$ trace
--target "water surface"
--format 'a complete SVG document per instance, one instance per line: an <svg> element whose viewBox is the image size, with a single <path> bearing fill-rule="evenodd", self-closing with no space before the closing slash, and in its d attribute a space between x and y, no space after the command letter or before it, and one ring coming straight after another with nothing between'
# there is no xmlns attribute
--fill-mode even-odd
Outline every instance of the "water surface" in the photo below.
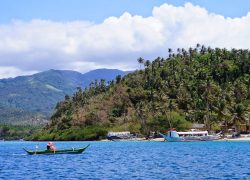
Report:
<svg viewBox="0 0 250 180"><path fill-rule="evenodd" d="M24 147L31 150L35 149L37 143L40 149L45 149L46 142L6 142L0 142L0 179L93 179L250 179L250 142L180 142L176 143L158 142L56 142L57 148L78 148L91 144L89 148L82 154L44 155L27 155L22 148Z"/></svg>

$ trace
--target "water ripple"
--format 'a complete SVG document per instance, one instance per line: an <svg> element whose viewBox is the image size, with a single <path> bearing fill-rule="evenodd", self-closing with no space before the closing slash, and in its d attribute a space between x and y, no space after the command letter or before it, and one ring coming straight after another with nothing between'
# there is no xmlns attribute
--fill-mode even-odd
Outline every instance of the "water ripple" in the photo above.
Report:
<svg viewBox="0 0 250 180"><path fill-rule="evenodd" d="M46 142L0 142L0 179L80 179L189 179L250 179L249 167L250 161L250 142L216 142L172 143L150 142L56 142L58 148L83 147L90 143L91 145L87 151L82 154L74 155L69 155L65 154L61 155L26 155L22 149L24 146L28 149L33 149L37 143L41 149L46 146Z"/></svg>

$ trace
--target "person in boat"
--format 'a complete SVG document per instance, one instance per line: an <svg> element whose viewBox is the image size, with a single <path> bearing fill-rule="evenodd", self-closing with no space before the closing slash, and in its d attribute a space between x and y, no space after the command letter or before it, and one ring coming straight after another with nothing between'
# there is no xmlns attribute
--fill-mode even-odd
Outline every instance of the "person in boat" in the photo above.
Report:
<svg viewBox="0 0 250 180"><path fill-rule="evenodd" d="M47 150L50 150L55 151L56 149L56 148L53 142L48 142L47 146Z"/></svg>

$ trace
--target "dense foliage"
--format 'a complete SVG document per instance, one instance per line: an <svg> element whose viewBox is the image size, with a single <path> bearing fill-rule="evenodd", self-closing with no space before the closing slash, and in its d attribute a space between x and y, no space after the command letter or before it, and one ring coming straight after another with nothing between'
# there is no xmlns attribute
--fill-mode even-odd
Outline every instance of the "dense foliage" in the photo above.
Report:
<svg viewBox="0 0 250 180"><path fill-rule="evenodd" d="M24 125L14 125L6 124L4 125L0 125L0 140L16 140L25 138L31 134L33 134L41 130L41 127L36 125L37 126L28 125L30 126Z"/></svg>
<svg viewBox="0 0 250 180"><path fill-rule="evenodd" d="M68 136L64 136L63 140L70 139L86 139L85 135L79 136L85 129L97 126L103 130L103 132L110 130L127 130L138 134L149 135L150 131L166 131L168 127L174 127L180 130L190 127L190 123L205 123L207 130L220 130L223 126L225 130L233 126L238 130L242 124L249 128L250 82L250 50L234 49L229 50L216 48L214 49L197 44L196 48L190 48L187 50L178 48L175 53L169 48L169 57L165 59L159 57L152 61L146 60L139 58L138 62L145 67L124 77L117 76L115 81L105 82L104 80L93 82L90 87L84 90L79 88L72 97L66 96L64 101L58 103L55 112L51 118L51 124L44 129L43 133L55 140L60 139L58 134L65 132L73 132ZM100 138L103 134L96 135L96 138ZM33 139L41 139L38 135ZM78 129L75 133L74 129Z"/></svg>

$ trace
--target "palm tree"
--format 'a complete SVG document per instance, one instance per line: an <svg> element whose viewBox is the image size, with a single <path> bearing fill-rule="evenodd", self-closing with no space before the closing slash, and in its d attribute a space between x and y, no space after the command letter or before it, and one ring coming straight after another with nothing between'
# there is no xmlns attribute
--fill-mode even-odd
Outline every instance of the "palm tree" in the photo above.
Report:
<svg viewBox="0 0 250 180"><path fill-rule="evenodd" d="M223 94L222 97L220 97L219 101L217 106L213 106L213 108L217 114L217 118L216 116L217 121L223 123L223 128L224 126L223 130L225 134L226 133L228 132L228 125L230 122L230 114L228 110L225 98L225 94Z"/></svg>
<svg viewBox="0 0 250 180"><path fill-rule="evenodd" d="M203 45L202 44L200 52L201 54L205 54L207 50L205 46Z"/></svg>
<svg viewBox="0 0 250 180"><path fill-rule="evenodd" d="M168 48L169 58L173 57L172 56L172 49L170 48Z"/></svg>
<svg viewBox="0 0 250 180"><path fill-rule="evenodd" d="M116 76L116 83L119 84L120 83L122 78L121 75L117 75L119 76Z"/></svg>
<svg viewBox="0 0 250 180"><path fill-rule="evenodd" d="M141 57L140 56L137 60L140 65L140 69L141 69L141 65L144 64L144 59Z"/></svg>
<svg viewBox="0 0 250 180"><path fill-rule="evenodd" d="M147 61L143 64L148 68L149 67L151 63L150 60L145 60Z"/></svg>
<svg viewBox="0 0 250 180"><path fill-rule="evenodd" d="M145 103L143 101L139 101L141 102L137 103L135 108L136 112L137 115L140 121L142 132L143 134L147 134L147 131L149 130L147 130L146 113Z"/></svg>
<svg viewBox="0 0 250 180"><path fill-rule="evenodd" d="M100 91L103 92L106 90L106 83L104 79L101 79L100 84Z"/></svg>
<svg viewBox="0 0 250 180"><path fill-rule="evenodd" d="M210 100L211 96L211 89L212 89L210 80L208 78L207 80L206 87L205 91L203 95L203 99L204 99L206 104L205 117L205 124L209 131L211 128L211 124L210 120L211 108L212 105L210 101L212 100Z"/></svg>
<svg viewBox="0 0 250 180"><path fill-rule="evenodd" d="M158 56L155 60L155 64L157 64L157 68L160 68L162 64L161 63L161 58L159 57Z"/></svg>
<svg viewBox="0 0 250 180"><path fill-rule="evenodd" d="M231 110L232 116L233 114L232 119L233 124L235 127L235 131L239 133L240 131L240 124L244 123L248 128L249 122L249 113L248 111L249 107L245 107L242 103L237 103L239 104L235 104Z"/></svg>
<svg viewBox="0 0 250 180"><path fill-rule="evenodd" d="M193 54L194 51L191 46L188 51L189 53L189 58L190 56L189 62L192 62Z"/></svg>

